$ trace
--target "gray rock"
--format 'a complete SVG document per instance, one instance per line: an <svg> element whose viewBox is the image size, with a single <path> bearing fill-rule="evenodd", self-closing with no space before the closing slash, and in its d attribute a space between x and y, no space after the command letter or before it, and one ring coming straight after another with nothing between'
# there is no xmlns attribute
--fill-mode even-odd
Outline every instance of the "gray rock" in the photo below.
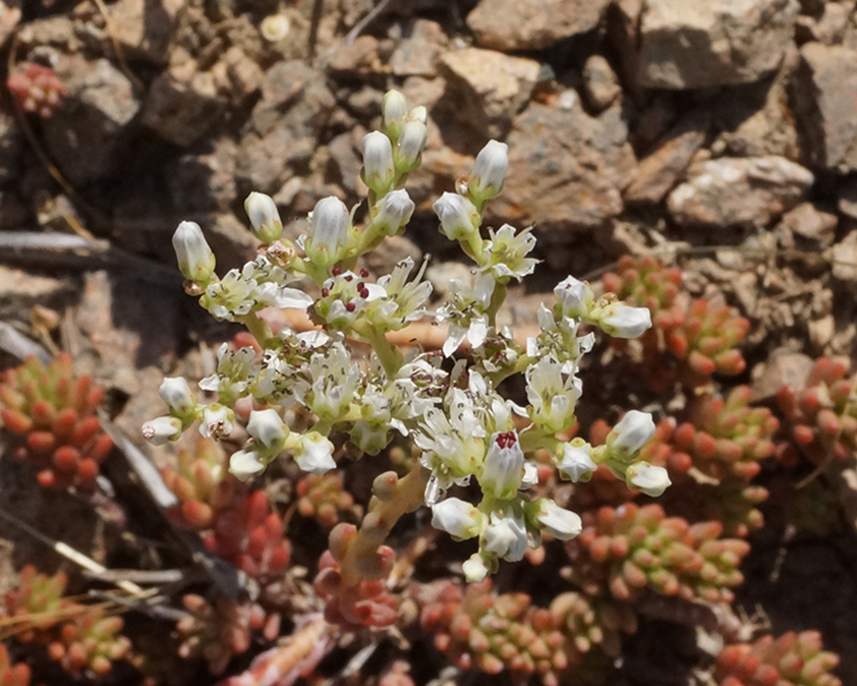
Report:
<svg viewBox="0 0 857 686"><path fill-rule="evenodd" d="M210 73L198 70L198 66L193 59L178 65L173 65L157 77L151 85L144 104L142 122L165 140L177 146L188 147L204 136L216 124L225 108L225 101L219 96L214 77Z"/></svg>
<svg viewBox="0 0 857 686"><path fill-rule="evenodd" d="M40 275L32 274L20 269L0 265L0 316L4 319L19 319L35 305L46 307L58 307L72 292L72 285L68 279L62 280Z"/></svg>
<svg viewBox="0 0 857 686"><path fill-rule="evenodd" d="M21 5L20 0L0 0L0 44L5 43L6 39L16 28L22 16Z"/></svg>
<svg viewBox="0 0 857 686"><path fill-rule="evenodd" d="M117 41L129 57L142 58L160 64L167 62L167 52L177 16L183 4L182 0L119 0L110 7L110 26L111 38Z"/></svg>
<svg viewBox="0 0 857 686"><path fill-rule="evenodd" d="M840 281L851 284L857 283L857 230L852 230L844 239L832 247L832 274L834 278Z"/></svg>
<svg viewBox="0 0 857 686"><path fill-rule="evenodd" d="M375 37L368 35L361 35L352 42L340 45L331 56L328 67L331 73L338 76L359 76L363 77L381 71L379 51L379 42Z"/></svg>
<svg viewBox="0 0 857 686"><path fill-rule="evenodd" d="M599 228L608 218L618 215L624 209L620 191L634 167L634 155L627 138L627 129L618 107L611 108L596 119L587 115L577 101L570 110L555 109L545 105L533 104L515 120L515 126L508 138L510 170L502 194L488 205L489 220L493 219L495 225L504 221L520 227L533 224L545 231Z"/></svg>
<svg viewBox="0 0 857 686"><path fill-rule="evenodd" d="M241 140L236 165L236 177L241 192L248 193L253 190L270 194L276 192L292 173L288 166L305 162L311 159L318 140L312 136L298 137L288 128L282 126L273 129L263 137L251 132Z"/></svg>
<svg viewBox="0 0 857 686"><path fill-rule="evenodd" d="M837 216L832 213L823 211L811 203L805 201L783 215L780 226L801 237L811 241L821 247L827 247L833 242L835 231L838 221Z"/></svg>
<svg viewBox="0 0 857 686"><path fill-rule="evenodd" d="M188 213L219 211L226 210L237 198L235 175L237 144L227 137L222 137L213 142L213 149L202 153L188 153L180 157L169 169L170 182L169 187L173 202L179 211Z"/></svg>
<svg viewBox="0 0 857 686"><path fill-rule="evenodd" d="M305 136L317 136L327 123L336 104L336 100L326 84L324 73L299 60L277 62L266 72L262 85L262 97L253 110L251 117L253 127L258 134L265 135L282 122L291 129L295 138L301 138Z"/></svg>
<svg viewBox="0 0 857 686"><path fill-rule="evenodd" d="M621 95L621 88L616 75L607 59L601 55L595 54L588 58L583 69L584 88L588 103L597 112L604 110Z"/></svg>
<svg viewBox="0 0 857 686"><path fill-rule="evenodd" d="M801 58L792 85L792 93L799 129L806 139L804 149L811 165L844 172L857 170L857 74L857 51L837 46L828 46L817 43L808 43L801 48L800 54Z"/></svg>
<svg viewBox="0 0 857 686"><path fill-rule="evenodd" d="M840 2L827 2L824 6L821 16L817 17L802 15L798 17L796 28L796 37L801 43L815 41L830 45L842 43L849 25L849 21L857 5L853 0L847 0Z"/></svg>
<svg viewBox="0 0 857 686"><path fill-rule="evenodd" d="M46 147L62 172L74 184L84 185L103 177L111 171L115 152L124 128L137 114L140 104L127 77L109 61L103 58L91 62L79 55L64 56L56 66L56 71L68 89L67 97L51 118L44 121L42 125Z"/></svg>
<svg viewBox="0 0 857 686"><path fill-rule="evenodd" d="M843 214L853 219L857 219L857 177L848 177L840 182L838 190L838 198L837 209Z"/></svg>
<svg viewBox="0 0 857 686"><path fill-rule="evenodd" d="M813 174L803 167L780 157L769 156L757 158L720 158L705 162L700 173L675 189L668 197L667 206L672 219L681 226L703 225L714 227L741 226L766 227L775 216L781 215L802 201L814 180Z"/></svg>
<svg viewBox="0 0 857 686"><path fill-rule="evenodd" d="M437 60L439 55L446 46L448 41L440 24L426 19L419 19L414 22L407 35L395 48L390 58L390 67L394 75L401 77L415 76L434 77L437 73Z"/></svg>
<svg viewBox="0 0 857 686"><path fill-rule="evenodd" d="M332 168L334 179L351 194L357 194L357 182L362 164L362 157L358 154L357 142L352 132L347 132L334 137L328 145L330 156L330 164Z"/></svg>
<svg viewBox="0 0 857 686"><path fill-rule="evenodd" d="M752 386L752 402L762 402L773 399L784 385L789 385L799 389L805 388L807 379L815 362L809 357L800 353L796 353L784 348L780 348L773 351L766 362L754 368L753 373L754 380Z"/></svg>
<svg viewBox="0 0 857 686"><path fill-rule="evenodd" d="M498 52L476 48L468 48L444 54L441 58L442 69L447 79L446 99L462 123L488 137L499 138L505 136L511 126L512 119L529 99L541 69L539 63L530 59L508 56Z"/></svg>
<svg viewBox="0 0 857 686"><path fill-rule="evenodd" d="M610 4L610 0L482 0L467 18L467 25L475 33L477 45L505 51L542 49L560 40L594 29L599 23L606 7Z"/></svg>
<svg viewBox="0 0 857 686"><path fill-rule="evenodd" d="M639 33L635 55L626 57L637 64L636 81L639 86L649 88L688 89L750 83L777 69L791 40L799 7L797 0L734 0L730 2L689 2L685 0L645 0L640 18Z"/></svg>
<svg viewBox="0 0 857 686"><path fill-rule="evenodd" d="M655 150L641 160L631 183L622 193L627 203L659 203L686 172L695 153L704 144L709 123L709 117L701 112L694 112L677 123L667 134L665 138Z"/></svg>

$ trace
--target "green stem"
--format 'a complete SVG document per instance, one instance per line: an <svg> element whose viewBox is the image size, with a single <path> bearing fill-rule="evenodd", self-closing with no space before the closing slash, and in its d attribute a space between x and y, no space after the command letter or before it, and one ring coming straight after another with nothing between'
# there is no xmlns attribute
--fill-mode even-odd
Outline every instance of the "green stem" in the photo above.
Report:
<svg viewBox="0 0 857 686"><path fill-rule="evenodd" d="M274 335L267 323L259 318L253 311L247 315L241 317L239 321L243 324L254 337L260 346L265 347L265 342Z"/></svg>
<svg viewBox="0 0 857 686"><path fill-rule="evenodd" d="M388 378L393 379L396 375L401 367L403 360L401 354L396 347L391 344L386 338L385 334L372 325L360 328L359 333L369 342L377 356Z"/></svg>

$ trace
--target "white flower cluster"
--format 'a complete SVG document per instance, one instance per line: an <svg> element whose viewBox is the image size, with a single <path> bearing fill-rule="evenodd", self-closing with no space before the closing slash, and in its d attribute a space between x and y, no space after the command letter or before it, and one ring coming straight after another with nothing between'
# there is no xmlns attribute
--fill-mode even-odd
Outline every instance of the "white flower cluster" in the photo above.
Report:
<svg viewBox="0 0 857 686"><path fill-rule="evenodd" d="M182 378L166 378L160 391L170 413L144 424L143 433L154 444L176 439L196 421L203 436L219 439L233 434L236 402L252 407L245 427L250 439L230 459L230 471L242 480L256 475L281 454L290 454L302 469L320 474L335 466L333 440L343 435L363 453L377 454L391 443L394 432L413 441L428 476L425 497L434 525L460 540L478 538L478 550L463 567L468 580L479 580L496 569L499 559L517 560L546 533L565 540L580 533L580 517L546 498L531 499L526 493L539 481L534 452L546 449L562 477L585 482L600 463L646 494L658 495L670 484L664 470L638 461L635 454L655 432L651 415L631 410L615 428L603 446L593 447L581 440L563 441L557 436L573 424L583 385L578 375L581 357L593 346L593 334L580 334L582 324L595 325L614 337L634 338L651 326L649 311L595 296L588 285L569 276L554 289L555 302L538 310L540 333L521 346L496 320L509 283L532 273L538 261L530 256L537 240L529 228L519 231L508 225L480 233L484 206L502 190L508 162L506 144L491 140L478 155L472 172L457 193L445 193L433 205L443 235L458 243L475 264L473 284L452 281L450 301L433 314L424 309L433 289L410 259L374 282L357 260L389 236L402 233L416 207L403 186L409 173L418 167L427 135L424 107L408 111L403 95L392 90L384 98L382 128L364 137L362 178L369 190L367 221L357 227L353 213L336 197L321 199L307 219L307 232L294 243L283 237L283 225L273 199L253 192L244 204L254 233L264 244L256 259L218 279L214 256L197 224L183 221L172 239L188 291L216 318L245 324L259 347L220 348L217 372L199 383L203 391L218 393L218 402L200 403ZM448 326L442 355L415 352L405 357L385 336L425 316ZM306 334L284 329L275 335L257 312L267 307L306 309L320 328ZM501 381L518 374L526 381L527 406L518 406L496 392ZM476 505L445 494L453 485L477 484L483 497ZM291 430L284 418L298 408L311 418L306 431ZM471 353L444 370L440 364L466 342ZM355 354L353 342L370 346L370 356ZM296 285L314 281L314 298Z"/></svg>

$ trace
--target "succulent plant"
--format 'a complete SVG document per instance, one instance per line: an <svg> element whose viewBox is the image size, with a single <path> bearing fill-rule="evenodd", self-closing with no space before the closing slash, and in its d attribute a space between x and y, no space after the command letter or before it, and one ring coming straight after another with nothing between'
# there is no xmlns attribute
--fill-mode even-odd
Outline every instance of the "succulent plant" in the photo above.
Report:
<svg viewBox="0 0 857 686"><path fill-rule="evenodd" d="M37 477L39 483L46 488L64 489L72 486L87 489L94 488L100 465L113 449L112 439L104 433L96 413L104 391L93 384L88 376L74 377L70 356L65 353L56 358L46 367L35 358L30 358L20 366L5 372L0 383L0 416L6 429L21 440L13 452L20 460L34 464L40 470Z"/></svg>
<svg viewBox="0 0 857 686"><path fill-rule="evenodd" d="M298 496L297 507L299 513L305 517L313 517L327 528L333 528L339 521L339 512L351 510L355 501L349 492L343 490L342 475L338 472L330 472L323 475L308 474L302 477L297 483L296 490Z"/></svg>
<svg viewBox="0 0 857 686"><path fill-rule="evenodd" d="M15 101L23 111L37 114L44 119L50 118L66 96L67 90L64 83L60 80L55 71L49 67L33 62L28 61L23 63L8 77L6 85Z"/></svg>
<svg viewBox="0 0 857 686"><path fill-rule="evenodd" d="M5 646L0 643L0 686L29 686L30 683L31 671L28 665L21 663L13 664L9 654Z"/></svg>

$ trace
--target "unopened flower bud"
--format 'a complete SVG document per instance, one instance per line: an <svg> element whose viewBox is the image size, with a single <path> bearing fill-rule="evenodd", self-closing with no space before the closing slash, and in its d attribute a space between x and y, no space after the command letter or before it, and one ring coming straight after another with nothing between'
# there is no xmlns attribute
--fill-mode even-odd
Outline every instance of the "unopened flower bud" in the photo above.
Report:
<svg viewBox="0 0 857 686"><path fill-rule="evenodd" d="M558 506L552 499L544 498L533 503L536 518L545 532L561 540L569 540L579 535L582 529L582 520L576 513Z"/></svg>
<svg viewBox="0 0 857 686"><path fill-rule="evenodd" d="M475 506L458 498L451 497L432 505L432 527L447 532L456 540L460 541L469 539L479 535L483 516Z"/></svg>
<svg viewBox="0 0 857 686"><path fill-rule="evenodd" d="M240 450L231 455L229 463L229 472L241 481L245 481L264 470L265 464L261 461L258 452L251 450Z"/></svg>
<svg viewBox="0 0 857 686"><path fill-rule="evenodd" d="M187 382L184 378L180 377L174 378L165 378L162 383L159 389L159 394L162 400L168 404L173 412L181 416L185 416L192 412L196 404Z"/></svg>
<svg viewBox="0 0 857 686"><path fill-rule="evenodd" d="M376 131L363 136L363 180L366 185L377 194L381 195L387 192L395 180L395 172L392 145L389 137L383 133Z"/></svg>
<svg viewBox="0 0 857 686"><path fill-rule="evenodd" d="M488 451L484 463L482 471L478 478L482 491L499 499L507 499L513 497L521 487L523 474L524 458L516 432L499 432L492 434Z"/></svg>
<svg viewBox="0 0 857 686"><path fill-rule="evenodd" d="M397 139L401 132L407 112L407 102L405 96L400 92L396 90L390 90L383 96L381 104L382 118L382 127L385 133L393 139Z"/></svg>
<svg viewBox="0 0 857 686"><path fill-rule="evenodd" d="M283 225L275 201L268 195L257 192L251 192L245 200L244 207L250 221L254 233L264 244L272 243L281 237L283 230Z"/></svg>
<svg viewBox="0 0 857 686"><path fill-rule="evenodd" d="M634 410L630 410L612 430L606 440L606 444L611 451L619 451L629 454L633 454L640 450L655 434L655 425L650 413Z"/></svg>
<svg viewBox="0 0 857 686"><path fill-rule="evenodd" d="M485 528L482 536L480 548L485 551L509 561L517 561L522 559L528 546L528 541L526 524L522 516L516 513L506 513L494 511L489 515L489 524Z"/></svg>
<svg viewBox="0 0 857 686"><path fill-rule="evenodd" d="M474 205L466 198L454 193L444 192L441 196L432 206L441 223L441 231L449 240L464 240L477 231L480 219L478 211Z"/></svg>
<svg viewBox="0 0 857 686"><path fill-rule="evenodd" d="M210 280L216 265L215 256L207 242L199 225L194 222L184 221L179 224L172 238L172 243L177 257L178 267L187 281L206 283Z"/></svg>
<svg viewBox="0 0 857 686"><path fill-rule="evenodd" d="M562 456L557 466L558 470L573 482L576 483L582 478L592 473L597 467L590 457L591 447L589 444L585 443L578 445L574 442L581 439L575 439L575 441L564 444L563 449Z"/></svg>
<svg viewBox="0 0 857 686"><path fill-rule="evenodd" d="M428 114L426 106L417 106L412 109L409 113L407 117L408 121L416 121L424 124L427 122Z"/></svg>
<svg viewBox="0 0 857 686"><path fill-rule="evenodd" d="M474 166L468 181L468 189L472 196L479 201L485 201L498 195L502 188L508 165L508 145L491 139L477 155Z"/></svg>
<svg viewBox="0 0 857 686"><path fill-rule="evenodd" d="M644 462L640 462L629 466L626 473L626 482L629 488L638 490L651 497L659 497L672 484L667 471L662 467L651 465Z"/></svg>
<svg viewBox="0 0 857 686"><path fill-rule="evenodd" d="M405 124L398 142L396 163L399 172L410 172L418 167L421 154L426 144L428 132L425 124L417 120L410 120Z"/></svg>
<svg viewBox="0 0 857 686"><path fill-rule="evenodd" d="M566 317L579 317L587 314L594 297L590 287L585 283L571 276L569 276L555 287L554 292L557 301L560 305L562 311L562 315Z"/></svg>
<svg viewBox="0 0 857 686"><path fill-rule="evenodd" d="M304 247L306 253L311 262L319 266L325 267L335 263L341 250L346 243L348 227L350 219L348 209L342 201L332 195L319 201L309 216L309 234Z"/></svg>
<svg viewBox="0 0 857 686"><path fill-rule="evenodd" d="M336 466L333 456L333 444L324 436L317 432L313 431L302 436L300 449L295 456L295 460L301 469L319 475L324 474Z"/></svg>
<svg viewBox="0 0 857 686"><path fill-rule="evenodd" d="M487 576L489 571L482 557L479 553L474 553L462 566L462 570L468 583L477 583L483 581Z"/></svg>
<svg viewBox="0 0 857 686"><path fill-rule="evenodd" d="M399 189L386 194L379 204L379 210L372 222L372 226L382 231L385 236L397 235L403 227L409 222L416 206L405 189Z"/></svg>
<svg viewBox="0 0 857 686"><path fill-rule="evenodd" d="M163 416L147 422L143 424L142 432L145 439L155 445L161 445L173 440L177 440L180 436L182 432L182 425L180 420L176 418L167 416Z"/></svg>
<svg viewBox="0 0 857 686"><path fill-rule="evenodd" d="M252 411L247 425L247 432L251 436L259 443L266 448L275 448L283 442L286 437L286 428L282 420L276 410L270 409Z"/></svg>
<svg viewBox="0 0 857 686"><path fill-rule="evenodd" d="M633 307L620 303L614 303L606 307L598 322L601 329L606 333L614 337L627 339L636 338L641 335L652 326L651 315L649 309L645 307Z"/></svg>

